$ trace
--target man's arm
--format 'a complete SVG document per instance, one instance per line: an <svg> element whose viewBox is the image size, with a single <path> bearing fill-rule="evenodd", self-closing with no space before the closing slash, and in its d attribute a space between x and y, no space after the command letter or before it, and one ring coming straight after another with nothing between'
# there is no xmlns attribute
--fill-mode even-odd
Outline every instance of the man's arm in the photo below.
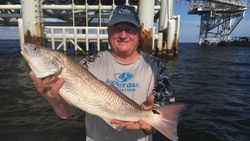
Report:
<svg viewBox="0 0 250 141"><path fill-rule="evenodd" d="M103 55L105 51L100 51L96 54L88 55L82 59L79 63L80 65L87 69L88 69L89 65L91 65L95 60Z"/></svg>
<svg viewBox="0 0 250 141"><path fill-rule="evenodd" d="M154 104L157 106L162 106L167 104L174 103L175 102L175 98L172 91L170 83L168 79L168 74L166 66L166 63L161 60L160 59L153 56L151 56L152 58L152 64L155 69L156 67L156 78L154 87L153 92L154 97L155 95L155 100Z"/></svg>

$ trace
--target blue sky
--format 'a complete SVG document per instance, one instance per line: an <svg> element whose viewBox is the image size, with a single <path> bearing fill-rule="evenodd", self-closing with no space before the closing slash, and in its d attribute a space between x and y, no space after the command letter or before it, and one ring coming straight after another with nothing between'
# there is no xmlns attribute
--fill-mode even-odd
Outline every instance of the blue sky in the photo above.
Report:
<svg viewBox="0 0 250 141"><path fill-rule="evenodd" d="M174 15L181 15L180 32L179 36L180 42L197 42L198 40L199 30L200 20L200 16L196 15L188 15L188 4L174 4ZM244 18L236 28L231 35L234 36L250 36L250 27L249 29L250 21L250 10L247 10ZM5 27L0 27L0 39L18 39L19 37L18 28L16 27L12 27L7 29L7 31Z"/></svg>

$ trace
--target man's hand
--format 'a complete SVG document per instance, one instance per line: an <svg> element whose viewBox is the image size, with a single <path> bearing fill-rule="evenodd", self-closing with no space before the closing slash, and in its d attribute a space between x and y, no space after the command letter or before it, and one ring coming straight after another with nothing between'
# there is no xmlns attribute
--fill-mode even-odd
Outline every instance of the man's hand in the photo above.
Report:
<svg viewBox="0 0 250 141"><path fill-rule="evenodd" d="M113 124L117 124L119 127L128 129L133 130L137 130L142 129L148 133L152 132L153 129L151 125L150 125L144 121L143 120L139 120L134 122L127 121L123 121L115 119L114 119L110 122ZM151 95L149 96L148 96L146 101L141 104L141 108L144 110L149 110L153 108L154 98L154 97L155 96Z"/></svg>
<svg viewBox="0 0 250 141"><path fill-rule="evenodd" d="M71 118L76 116L79 112L79 110L65 101L59 94L59 91L62 86L64 82L64 79L60 78L54 77L53 76L40 79L36 78L34 73L31 71L29 74L34 84L37 89L48 101L53 108L56 114L61 117L64 118Z"/></svg>
<svg viewBox="0 0 250 141"><path fill-rule="evenodd" d="M63 100L61 96L59 95L59 91L62 86L64 82L64 80L62 79L51 76L52 77L47 77L40 79L36 78L35 73L31 71L29 74L30 78L31 78L33 83L38 91L50 101L54 101L53 102L58 104L62 102Z"/></svg>

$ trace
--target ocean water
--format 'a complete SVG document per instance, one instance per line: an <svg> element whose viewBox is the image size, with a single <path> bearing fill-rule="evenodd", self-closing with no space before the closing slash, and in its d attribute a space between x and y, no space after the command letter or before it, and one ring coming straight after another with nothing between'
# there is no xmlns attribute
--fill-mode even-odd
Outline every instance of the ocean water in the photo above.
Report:
<svg viewBox="0 0 250 141"><path fill-rule="evenodd" d="M198 47L193 43L180 43L180 54L176 57L166 59L169 74L169 78L173 87L177 101L185 103L186 107L180 114L178 129L179 141L250 141L250 60L250 48L246 47L215 47L211 48L205 47ZM64 120L57 117L46 101L35 89L28 76L29 68L27 64L20 55L19 41L0 41L0 136L0 141L45 141L84 141L85 134L84 129L84 116L73 120ZM81 56L73 56L79 59Z"/></svg>

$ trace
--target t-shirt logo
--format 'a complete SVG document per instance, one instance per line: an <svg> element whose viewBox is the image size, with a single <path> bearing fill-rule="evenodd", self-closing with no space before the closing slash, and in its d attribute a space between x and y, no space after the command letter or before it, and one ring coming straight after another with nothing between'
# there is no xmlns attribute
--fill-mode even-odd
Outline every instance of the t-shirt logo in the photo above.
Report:
<svg viewBox="0 0 250 141"><path fill-rule="evenodd" d="M120 82L126 82L133 78L133 74L129 72L124 72L122 73L117 73L114 75L116 80Z"/></svg>
<svg viewBox="0 0 250 141"><path fill-rule="evenodd" d="M139 87L140 89L140 83L136 82L133 78L135 77L133 73L129 72L118 72L120 73L115 73L113 78L108 78L106 81L107 84L110 85L114 86L122 92L135 92Z"/></svg>

